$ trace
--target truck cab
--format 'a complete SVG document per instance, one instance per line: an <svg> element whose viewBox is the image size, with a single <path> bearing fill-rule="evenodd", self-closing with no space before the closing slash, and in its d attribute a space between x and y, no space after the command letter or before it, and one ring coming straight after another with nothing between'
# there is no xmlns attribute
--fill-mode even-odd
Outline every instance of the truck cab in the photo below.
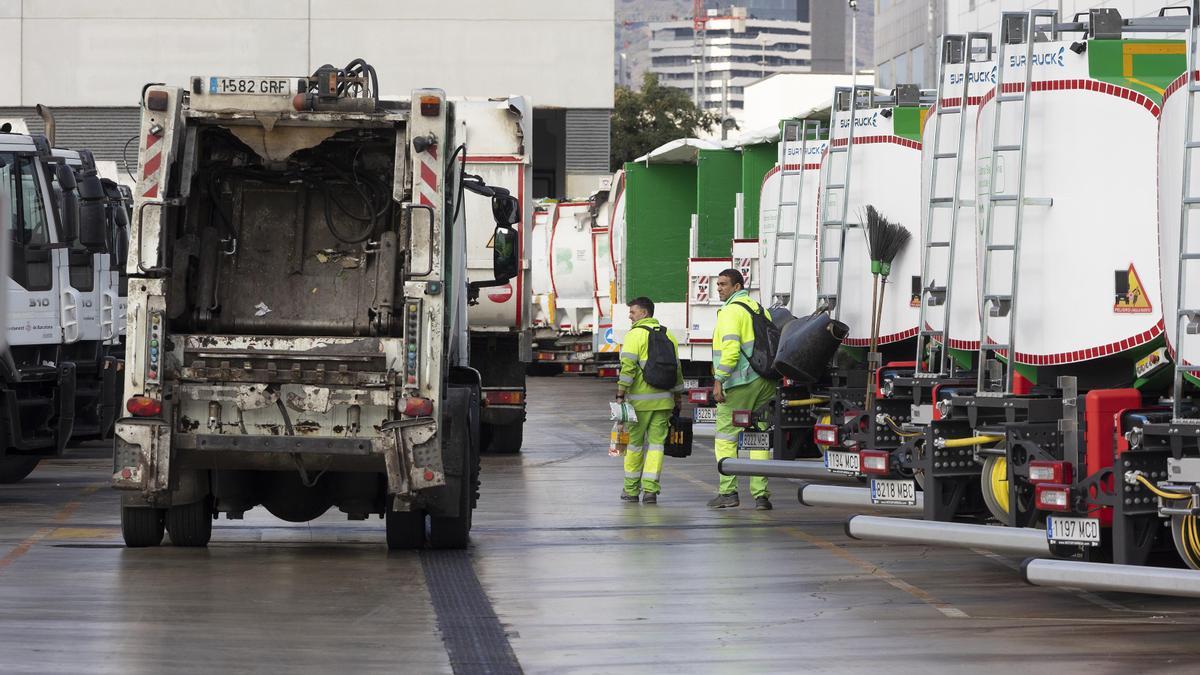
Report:
<svg viewBox="0 0 1200 675"><path fill-rule="evenodd" d="M112 484L122 492L121 526L127 546L157 546L167 531L174 545L204 546L219 513L235 519L260 504L281 520L306 523L335 506L352 519L385 518L388 548L461 547L467 544L477 494L481 381L468 346L467 232L460 203L465 185L461 163L452 162L467 132L452 102L438 89L417 89L406 99L381 101L375 69L359 59L341 69L326 65L309 77L194 77L186 88L152 85L143 92L138 174L127 268L128 288L124 416L117 423ZM493 282L505 284L519 272L519 202L503 189L491 191Z"/></svg>
<svg viewBox="0 0 1200 675"><path fill-rule="evenodd" d="M63 232L75 226L71 210L72 223L60 222L59 200L52 187L52 151L45 137L0 132L0 191L4 191L8 207L6 232L10 266L6 278L6 347L0 357L0 433L4 443L0 457L0 482L17 482L32 472L42 458L61 454L72 433L75 413L75 363L63 356L69 341L77 340L78 306L63 286L63 270L69 266ZM64 169L63 180L71 181L71 169Z"/></svg>
<svg viewBox="0 0 1200 675"><path fill-rule="evenodd" d="M64 323L64 346L61 357L75 365L76 380L75 393L76 408L73 435L82 438L111 438L120 386L116 372L120 358L119 272L121 264L115 264L121 228L117 219L122 214L113 207L121 198L112 180L101 178L90 151L53 148L49 159L51 187L60 225L60 239L67 244L56 273L64 307L74 308L74 321Z"/></svg>

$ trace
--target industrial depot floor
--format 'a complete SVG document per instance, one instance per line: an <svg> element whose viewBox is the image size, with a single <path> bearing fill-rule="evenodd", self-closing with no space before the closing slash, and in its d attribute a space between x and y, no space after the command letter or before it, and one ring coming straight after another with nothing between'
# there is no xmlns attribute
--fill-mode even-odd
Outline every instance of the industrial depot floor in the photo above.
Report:
<svg viewBox="0 0 1200 675"><path fill-rule="evenodd" d="M127 551L120 542L117 495L106 485L110 462L105 445L89 444L43 465L21 484L0 486L0 672L447 672L916 673L939 672L1198 672L1200 602L1031 587L1019 580L1017 559L970 551L853 542L843 535L844 511L802 507L788 481L773 481L775 512L752 511L745 486L741 509L710 512L703 504L715 491L715 470L708 441L689 460L667 460L662 498L657 507L621 503L621 461L606 456L608 381L561 378L530 380L526 449L520 456L485 456L482 497L469 552L385 553L382 521L350 522L334 511L307 526L278 521L258 508L241 521L218 520L208 549L157 548Z"/></svg>

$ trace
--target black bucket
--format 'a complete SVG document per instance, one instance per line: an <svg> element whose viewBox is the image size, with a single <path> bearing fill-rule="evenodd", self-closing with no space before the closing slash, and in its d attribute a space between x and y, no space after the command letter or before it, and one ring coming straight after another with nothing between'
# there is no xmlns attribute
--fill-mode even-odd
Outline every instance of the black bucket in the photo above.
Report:
<svg viewBox="0 0 1200 675"><path fill-rule="evenodd" d="M849 328L846 324L830 318L828 314L822 313L811 316L797 318L791 321L783 328L773 367L783 376L802 384L815 383L825 374L834 355L848 334Z"/></svg>

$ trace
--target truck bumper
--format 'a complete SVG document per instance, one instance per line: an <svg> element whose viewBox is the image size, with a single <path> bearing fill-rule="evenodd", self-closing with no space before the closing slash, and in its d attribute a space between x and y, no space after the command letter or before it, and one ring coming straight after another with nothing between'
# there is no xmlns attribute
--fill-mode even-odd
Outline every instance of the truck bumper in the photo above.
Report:
<svg viewBox="0 0 1200 675"><path fill-rule="evenodd" d="M432 419L422 418L386 423L375 437L268 436L262 435L172 433L164 421L127 418L117 422L112 484L115 489L140 490L148 501L159 501L174 488L170 480L172 462L177 470L247 470L292 471L300 469L342 471L380 472L386 474L389 494L402 497L415 495L419 491L446 485L446 479L436 425Z"/></svg>

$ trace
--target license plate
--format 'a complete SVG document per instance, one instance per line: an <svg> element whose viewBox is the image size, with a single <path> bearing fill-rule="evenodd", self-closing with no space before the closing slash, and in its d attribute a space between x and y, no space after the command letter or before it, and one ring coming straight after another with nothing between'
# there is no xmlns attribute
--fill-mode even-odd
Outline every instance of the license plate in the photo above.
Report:
<svg viewBox="0 0 1200 675"><path fill-rule="evenodd" d="M911 480L896 480L875 479L871 480L871 500L873 504L916 505L916 500L915 482Z"/></svg>
<svg viewBox="0 0 1200 675"><path fill-rule="evenodd" d="M739 448L747 450L769 450L771 445L770 432L754 432L742 431L739 435Z"/></svg>
<svg viewBox="0 0 1200 675"><path fill-rule="evenodd" d="M290 78L249 78L227 77L209 77L208 94L268 95L291 96L293 92Z"/></svg>
<svg viewBox="0 0 1200 675"><path fill-rule="evenodd" d="M1051 516L1047 520L1047 539L1049 543L1094 546L1100 546L1100 520L1091 518L1078 518Z"/></svg>
<svg viewBox="0 0 1200 675"><path fill-rule="evenodd" d="M826 451L824 458L825 466L830 472L835 473L853 475L858 475L860 472L860 458L858 453L834 451Z"/></svg>
<svg viewBox="0 0 1200 675"><path fill-rule="evenodd" d="M700 385L699 384L699 380L694 378L684 378L684 388L689 390L692 389L698 389Z"/></svg>
<svg viewBox="0 0 1200 675"><path fill-rule="evenodd" d="M699 423L716 422L716 407L709 407L707 408L694 408L694 422Z"/></svg>

